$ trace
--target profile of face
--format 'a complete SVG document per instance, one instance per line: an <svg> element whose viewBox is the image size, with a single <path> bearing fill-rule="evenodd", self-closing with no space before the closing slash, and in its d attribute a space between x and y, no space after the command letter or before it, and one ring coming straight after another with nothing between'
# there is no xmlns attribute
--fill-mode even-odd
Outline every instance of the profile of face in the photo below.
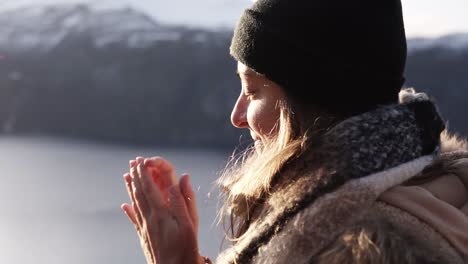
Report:
<svg viewBox="0 0 468 264"><path fill-rule="evenodd" d="M277 122L280 116L280 110L278 106L278 102L286 98L284 91L279 85L271 81L264 76L257 73L242 63L238 62L237 70L241 83L241 91L231 114L231 121L234 127L249 129L252 138L257 146L259 142L263 142L267 139L275 136L278 130Z"/></svg>

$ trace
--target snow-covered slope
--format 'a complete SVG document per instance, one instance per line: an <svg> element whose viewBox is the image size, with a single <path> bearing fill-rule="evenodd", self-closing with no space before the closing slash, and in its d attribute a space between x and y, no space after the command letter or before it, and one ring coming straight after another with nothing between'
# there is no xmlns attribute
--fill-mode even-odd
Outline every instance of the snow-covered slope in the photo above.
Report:
<svg viewBox="0 0 468 264"><path fill-rule="evenodd" d="M196 27L201 27L211 29L215 29L223 27L228 28L233 28L243 10L252 4L252 0L0 0L0 12L3 10L8 10L37 5L77 4L78 3L90 5L98 9L114 9L129 6L137 10L141 10L152 17L162 22L172 24L179 24Z"/></svg>
<svg viewBox="0 0 468 264"><path fill-rule="evenodd" d="M438 38L416 38L408 40L408 49L409 53L424 50L439 48L458 51L468 50L468 33L462 33L458 34L453 34L445 36Z"/></svg>
<svg viewBox="0 0 468 264"><path fill-rule="evenodd" d="M143 13L134 10L130 8L97 10L81 4L69 5L39 6L27 8L22 8L0 13L0 48L19 50L38 48L44 50L56 47L67 35L85 33L93 37L95 45L101 47L115 42L125 43L131 47L140 47L148 45L160 40L176 41L182 36L177 27L170 26L159 23Z"/></svg>
<svg viewBox="0 0 468 264"><path fill-rule="evenodd" d="M53 5L42 5L23 7L6 11L0 12L0 50L19 51L33 49L48 50L57 46L67 37L74 34L86 34L91 37L97 47L102 47L114 43L125 44L129 47L144 47L161 40L172 41L178 41L182 36L184 31L181 26L173 26L159 22L144 13L131 8L97 8L84 4L58 4ZM437 48L443 48L453 50L468 50L468 34L455 34L433 39L417 38L408 40L408 48L410 53L416 51ZM206 31L200 30L192 37L195 42L205 42L208 38ZM235 0L215 0L223 2Z"/></svg>

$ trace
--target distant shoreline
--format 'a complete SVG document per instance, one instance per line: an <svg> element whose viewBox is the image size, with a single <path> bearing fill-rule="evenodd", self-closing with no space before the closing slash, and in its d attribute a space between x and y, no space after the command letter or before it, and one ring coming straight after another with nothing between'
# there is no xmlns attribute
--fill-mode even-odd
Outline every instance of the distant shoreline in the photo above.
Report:
<svg viewBox="0 0 468 264"><path fill-rule="evenodd" d="M39 134L31 134L25 133L23 134L0 134L0 141L12 139L11 140L41 141L46 143L51 142L58 142L63 141L69 143L85 145L110 147L125 148L141 148L142 150L161 149L181 150L185 151L194 152L201 150L215 154L226 155L230 155L235 148L221 147L217 148L209 145L204 146L193 144L180 145L164 144L150 144L140 143L124 142L117 140L96 139L75 137L59 136Z"/></svg>

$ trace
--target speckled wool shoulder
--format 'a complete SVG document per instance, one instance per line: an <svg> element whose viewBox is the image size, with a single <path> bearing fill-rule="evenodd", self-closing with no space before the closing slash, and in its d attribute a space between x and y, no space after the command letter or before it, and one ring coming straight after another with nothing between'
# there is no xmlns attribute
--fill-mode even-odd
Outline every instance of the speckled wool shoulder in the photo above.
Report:
<svg viewBox="0 0 468 264"><path fill-rule="evenodd" d="M217 263L304 263L328 244L351 223L358 220L362 214L377 198L384 191L409 179L424 169L440 152L440 135L444 128L444 123L438 112L436 107L426 94L416 92L412 89L405 89L400 94L400 103L381 107L373 111L349 118L328 131L317 143L313 150L294 165L287 168L281 175L282 180L267 199L259 217L252 223L242 239L218 257ZM299 245L305 236L309 245L305 248Z"/></svg>

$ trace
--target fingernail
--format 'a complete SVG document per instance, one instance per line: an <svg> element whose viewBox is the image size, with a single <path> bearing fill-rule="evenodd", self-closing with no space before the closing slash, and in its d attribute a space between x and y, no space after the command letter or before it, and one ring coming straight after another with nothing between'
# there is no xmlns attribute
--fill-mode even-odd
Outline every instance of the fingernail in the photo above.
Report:
<svg viewBox="0 0 468 264"><path fill-rule="evenodd" d="M127 187L131 187L132 181L132 179L130 175L124 178L124 179Z"/></svg>
<svg viewBox="0 0 468 264"><path fill-rule="evenodd" d="M135 166L136 162L136 160L130 160L129 163L130 166L133 167Z"/></svg>

